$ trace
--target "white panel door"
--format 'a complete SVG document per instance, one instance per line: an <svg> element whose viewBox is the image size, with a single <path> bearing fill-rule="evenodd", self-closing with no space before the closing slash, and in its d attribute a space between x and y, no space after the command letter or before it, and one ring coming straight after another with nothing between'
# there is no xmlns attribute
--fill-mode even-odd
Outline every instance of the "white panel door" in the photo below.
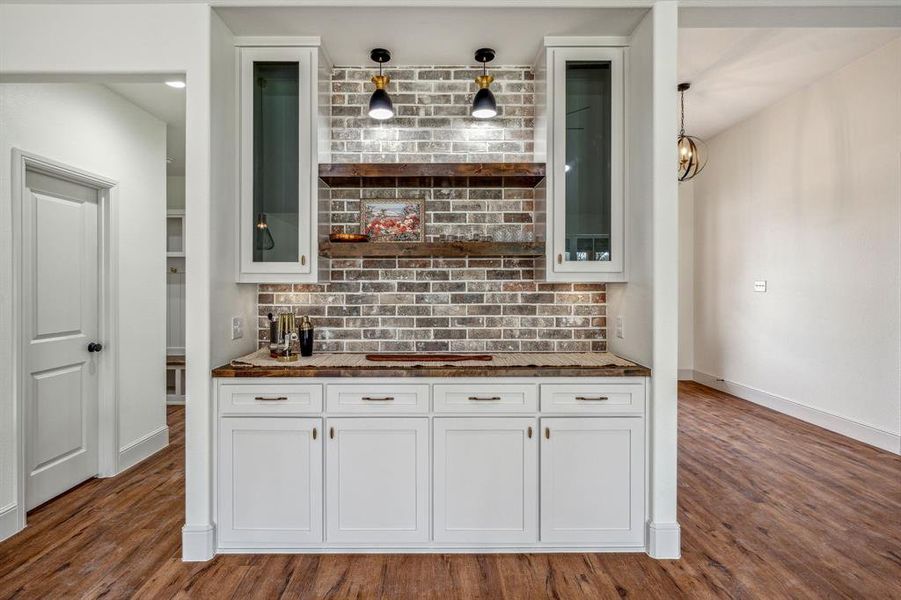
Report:
<svg viewBox="0 0 901 600"><path fill-rule="evenodd" d="M334 418L328 420L329 435L327 451L327 538L328 542L361 543L378 545L429 541L429 451L428 418L374 418Z"/></svg>
<svg viewBox="0 0 901 600"><path fill-rule="evenodd" d="M98 235L98 190L30 171L26 175L26 188L23 192L22 221L23 296L22 321L25 350L24 404L26 460L26 509L33 508L98 473L98 366L102 354L88 351L88 344L98 341L98 273L100 261Z"/></svg>
<svg viewBox="0 0 901 600"><path fill-rule="evenodd" d="M320 418L254 417L227 417L220 420L219 506L218 539L220 547L287 547L296 545L322 543L322 440Z"/></svg>
<svg viewBox="0 0 901 600"><path fill-rule="evenodd" d="M507 544L536 542L538 531L538 447L536 421L532 418L435 418L434 423L435 449L434 472L435 541L465 544Z"/></svg>
<svg viewBox="0 0 901 600"><path fill-rule="evenodd" d="M542 418L541 481L541 541L551 543L593 543L609 545L644 545L644 421L639 418L596 417L592 418L564 417L560 418Z"/></svg>

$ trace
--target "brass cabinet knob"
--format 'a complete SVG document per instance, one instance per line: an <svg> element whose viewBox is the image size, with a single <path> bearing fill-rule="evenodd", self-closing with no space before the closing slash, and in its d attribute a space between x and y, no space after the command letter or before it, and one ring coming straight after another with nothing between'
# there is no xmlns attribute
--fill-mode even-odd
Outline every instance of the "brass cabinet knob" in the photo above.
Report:
<svg viewBox="0 0 901 600"><path fill-rule="evenodd" d="M300 261L301 265L305 265L306 263L306 259L305 255L301 255L300 257Z"/></svg>

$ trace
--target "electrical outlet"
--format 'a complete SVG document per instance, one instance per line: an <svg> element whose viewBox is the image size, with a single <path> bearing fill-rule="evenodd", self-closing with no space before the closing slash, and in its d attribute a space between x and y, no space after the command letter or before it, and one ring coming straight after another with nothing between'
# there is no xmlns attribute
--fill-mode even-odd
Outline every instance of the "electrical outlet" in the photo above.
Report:
<svg viewBox="0 0 901 600"><path fill-rule="evenodd" d="M754 282L754 292L767 292L767 280L758 280Z"/></svg>
<svg viewBox="0 0 901 600"><path fill-rule="evenodd" d="M620 339L624 339L624 318L621 316L617 316L616 319L615 329L615 333L616 337Z"/></svg>
<svg viewBox="0 0 901 600"><path fill-rule="evenodd" d="M232 317L231 322L232 340L236 340L243 337L243 319L240 317Z"/></svg>

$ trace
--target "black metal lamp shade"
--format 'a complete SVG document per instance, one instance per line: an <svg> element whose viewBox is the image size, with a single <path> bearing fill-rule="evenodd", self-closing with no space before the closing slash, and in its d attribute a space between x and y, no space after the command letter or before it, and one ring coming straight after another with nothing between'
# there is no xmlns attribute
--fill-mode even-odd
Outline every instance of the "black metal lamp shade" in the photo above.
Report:
<svg viewBox="0 0 901 600"><path fill-rule="evenodd" d="M368 113L371 118L379 120L385 120L394 116L394 110L392 102L386 90L377 88L373 93L370 99Z"/></svg>
<svg viewBox="0 0 901 600"><path fill-rule="evenodd" d="M474 118L483 119L491 118L497 115L497 106L495 98L491 90L486 87L478 90L474 96L471 114Z"/></svg>
<svg viewBox="0 0 901 600"><path fill-rule="evenodd" d="M495 53L493 49L487 48L479 48L475 54L475 60L483 64L483 74L475 78L475 81L479 87L473 99L471 114L474 118L481 119L494 118L497 114L497 104L494 96L489 87L494 78L487 74L487 63L495 58Z"/></svg>
<svg viewBox="0 0 901 600"><path fill-rule="evenodd" d="M386 88L391 79L387 75L382 75L382 65L390 60L390 52L382 48L376 48L371 51L370 58L379 64L379 74L371 78L372 83L377 87L370 98L368 115L372 118L378 120L385 120L394 116L394 111L393 104L386 90Z"/></svg>

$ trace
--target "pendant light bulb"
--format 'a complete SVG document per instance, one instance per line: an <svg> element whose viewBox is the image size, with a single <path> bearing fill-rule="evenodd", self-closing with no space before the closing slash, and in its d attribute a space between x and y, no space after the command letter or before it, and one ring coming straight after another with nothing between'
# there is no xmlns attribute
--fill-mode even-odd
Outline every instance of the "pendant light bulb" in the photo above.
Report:
<svg viewBox="0 0 901 600"><path fill-rule="evenodd" d="M680 83L677 88L680 94L680 131L677 139L678 157L678 180L682 182L691 180L703 170L707 162L707 148L705 142L699 138L685 134L685 125L684 94L690 87L690 83Z"/></svg>
<svg viewBox="0 0 901 600"><path fill-rule="evenodd" d="M483 63L483 74L477 77L475 81L479 87L473 99L473 103L471 111L471 116L478 119L488 119L497 116L497 104L494 96L490 89L490 85L493 81L493 77L487 74L487 62L493 60L495 56L494 50L489 48L481 48L475 52L475 61Z"/></svg>
<svg viewBox="0 0 901 600"><path fill-rule="evenodd" d="M371 81L376 87L370 99L368 115L372 118L378 120L385 120L394 116L394 111L393 104L386 90L391 78L382 74L382 64L390 60L390 53L387 49L377 48L371 51L371 59L379 64L379 74L372 77Z"/></svg>

